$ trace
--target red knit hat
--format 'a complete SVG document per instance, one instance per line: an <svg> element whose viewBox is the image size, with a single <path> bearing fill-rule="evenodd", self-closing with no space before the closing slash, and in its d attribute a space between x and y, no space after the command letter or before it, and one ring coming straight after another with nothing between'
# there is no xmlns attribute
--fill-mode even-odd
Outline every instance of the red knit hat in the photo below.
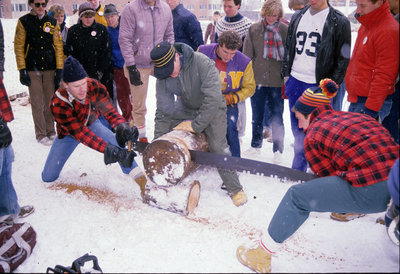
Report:
<svg viewBox="0 0 400 274"><path fill-rule="evenodd" d="M308 89L304 91L301 97L299 97L294 106L294 109L304 114L309 114L316 108L321 105L331 105L331 100L336 94L338 89L338 85L332 80L327 78L320 81L320 85L317 87L308 88Z"/></svg>

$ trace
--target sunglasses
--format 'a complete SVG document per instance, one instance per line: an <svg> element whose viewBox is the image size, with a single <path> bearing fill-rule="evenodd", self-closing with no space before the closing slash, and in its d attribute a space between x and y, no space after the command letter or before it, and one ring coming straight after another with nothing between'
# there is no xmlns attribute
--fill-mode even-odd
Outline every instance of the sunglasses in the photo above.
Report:
<svg viewBox="0 0 400 274"><path fill-rule="evenodd" d="M34 3L34 6L37 8L39 8L41 5L44 9L47 5L47 3Z"/></svg>

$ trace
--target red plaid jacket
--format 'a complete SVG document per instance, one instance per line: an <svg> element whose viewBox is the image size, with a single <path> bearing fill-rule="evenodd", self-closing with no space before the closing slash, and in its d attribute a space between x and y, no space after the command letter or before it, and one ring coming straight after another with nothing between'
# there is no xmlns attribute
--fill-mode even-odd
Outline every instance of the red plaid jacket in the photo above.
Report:
<svg viewBox="0 0 400 274"><path fill-rule="evenodd" d="M312 170L320 177L331 176L338 176L344 179L355 187L360 187L370 185L387 179L391 168L399 156L399 146L392 138L389 132L380 124L368 115L363 114L339 111L335 111L329 106L321 106L312 113L309 127L307 128L304 142L305 154Z"/></svg>
<svg viewBox="0 0 400 274"><path fill-rule="evenodd" d="M56 121L58 138L63 139L66 135L70 135L80 142L89 147L103 153L105 149L106 143L103 139L94 134L88 127L102 114L114 129L118 124L126 122L126 121L117 111L113 105L105 87L95 79L87 78L87 83L88 89L84 105L69 95L65 88L60 88L53 97L50 103L50 108Z"/></svg>
<svg viewBox="0 0 400 274"><path fill-rule="evenodd" d="M13 120L14 118L12 110L7 93L2 79L0 77L0 118L4 120L5 122L9 122Z"/></svg>

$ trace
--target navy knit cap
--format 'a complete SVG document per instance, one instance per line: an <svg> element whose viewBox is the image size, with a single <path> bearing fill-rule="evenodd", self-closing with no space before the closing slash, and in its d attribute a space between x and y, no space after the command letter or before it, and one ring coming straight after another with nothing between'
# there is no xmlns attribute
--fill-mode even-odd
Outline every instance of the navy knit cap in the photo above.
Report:
<svg viewBox="0 0 400 274"><path fill-rule="evenodd" d="M71 56L68 56L64 63L63 71L62 76L63 81L67 83L74 82L82 79L88 76L82 65L80 64L78 60Z"/></svg>
<svg viewBox="0 0 400 274"><path fill-rule="evenodd" d="M150 56L154 64L154 76L158 79L165 79L169 77L173 73L175 56L176 51L174 46L167 42L163 41L155 46L151 51Z"/></svg>

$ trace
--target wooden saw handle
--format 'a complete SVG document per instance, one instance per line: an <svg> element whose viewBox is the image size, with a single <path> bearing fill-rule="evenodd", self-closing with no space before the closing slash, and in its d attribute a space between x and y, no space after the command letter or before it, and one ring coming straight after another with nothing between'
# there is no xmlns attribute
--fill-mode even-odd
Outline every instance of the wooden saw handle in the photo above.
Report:
<svg viewBox="0 0 400 274"><path fill-rule="evenodd" d="M130 139L128 142L128 151L131 151L132 149L132 142ZM130 121L129 126L132 127L134 126L134 122L133 121L134 120Z"/></svg>

